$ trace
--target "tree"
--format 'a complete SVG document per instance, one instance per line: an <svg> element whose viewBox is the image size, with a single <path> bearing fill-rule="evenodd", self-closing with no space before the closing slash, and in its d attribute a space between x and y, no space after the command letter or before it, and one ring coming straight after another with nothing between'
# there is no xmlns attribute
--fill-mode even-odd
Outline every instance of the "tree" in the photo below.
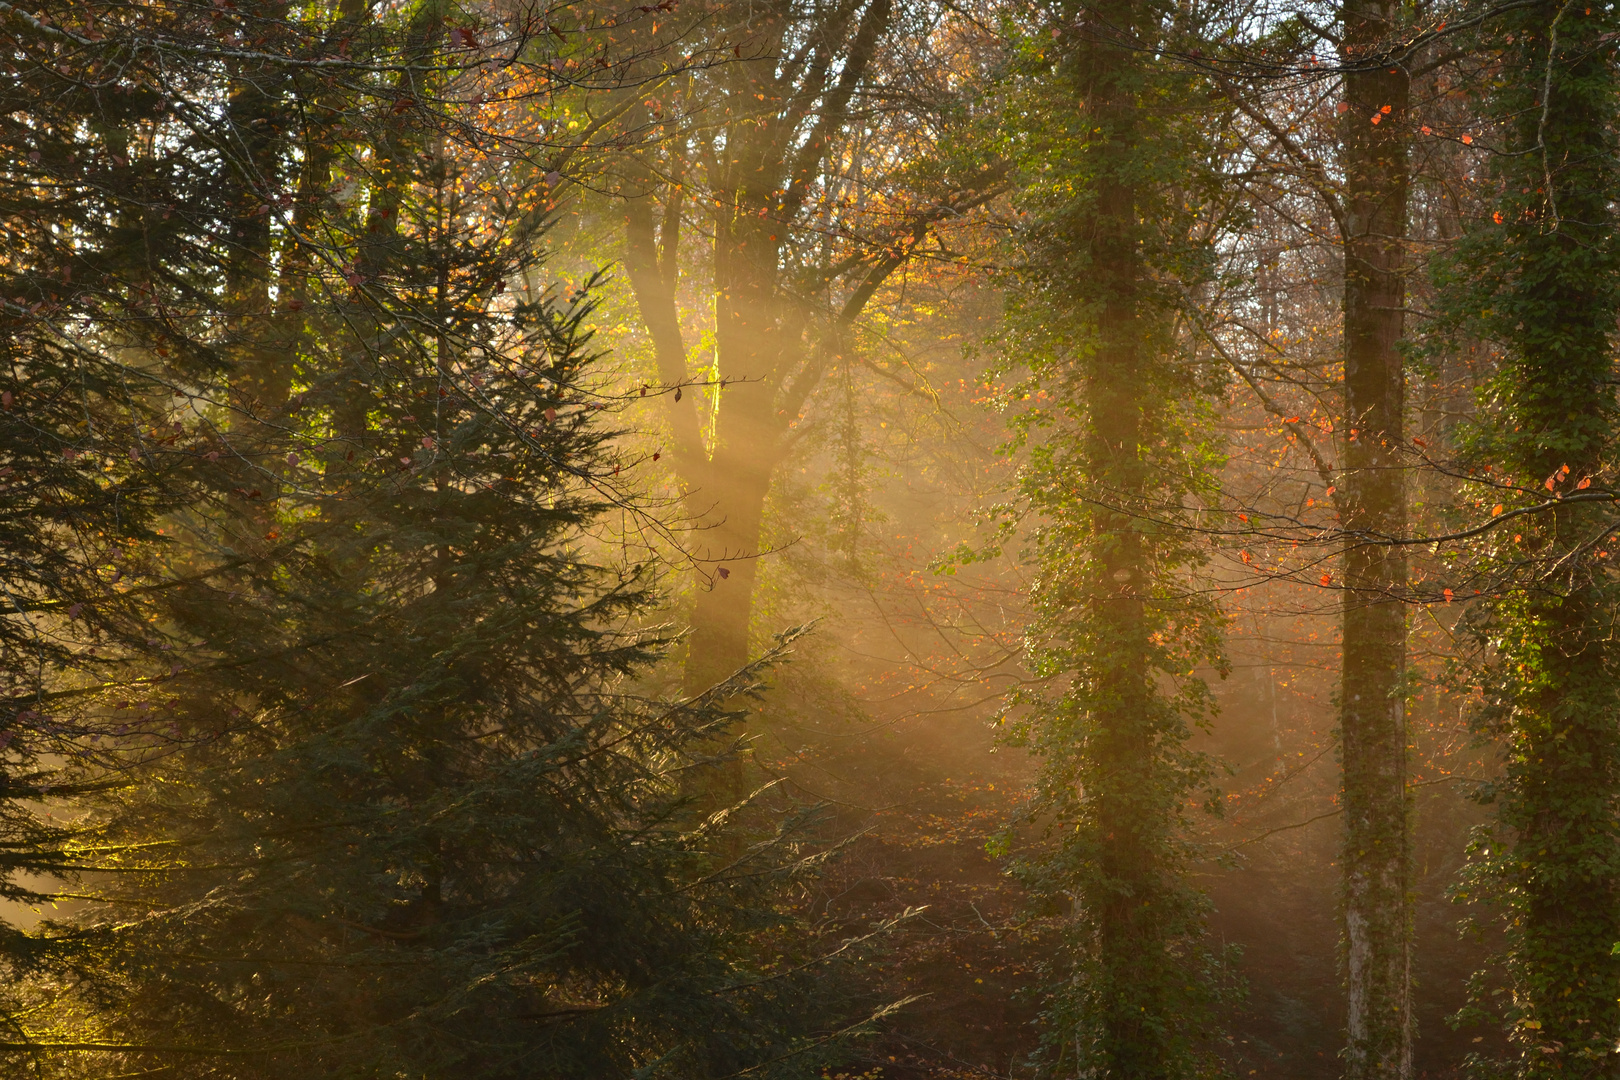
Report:
<svg viewBox="0 0 1620 1080"><path fill-rule="evenodd" d="M740 847L726 818L699 816L682 796L684 772L714 765L716 738L732 718L713 698L689 708L638 700L623 682L659 643L612 627L646 601L642 584L586 562L570 549L599 506L581 476L610 474L601 444L610 431L590 423L579 316L535 307L520 317L527 347L503 355L544 379L461 355L452 372L467 394L438 400L438 438L385 428L333 444L327 470L343 492L322 514L299 514L292 491L277 501L273 549L215 587L179 592L165 613L207 643L212 662L169 682L158 706L179 725L186 747L141 769L141 783L107 805L94 865L118 875L93 893L113 906L82 929L100 962L81 969L104 1008L30 1050L98 1050L87 1070L155 1068L211 1076L224 1060L235 1077L449 1070L472 1076L733 1073L802 1051L810 1041L790 1035L818 1016L801 972L770 979L749 964L755 948L814 970L766 899L797 869L770 840ZM344 370L370 384L378 407L403 407L452 373L392 354ZM315 392L300 412L320 428L340 401ZM345 445L359 450L355 467L332 468Z"/></svg>
<svg viewBox="0 0 1620 1080"><path fill-rule="evenodd" d="M1026 79L1035 89L1012 100L1007 149L1029 179L1008 361L1028 365L1030 376L1014 396L1039 401L1017 420L1031 454L1019 485L1023 511L1033 518L1033 552L1038 561L1029 662L1038 687L1011 695L1006 711L1012 742L1028 746L1040 761L1030 818L1045 822L1051 845L1021 858L1016 869L1035 893L1064 916L1063 950L1047 974L1047 1067L1052 1073L1141 1078L1193 1076L1207 1065L1212 970L1218 964L1201 943L1205 903L1188 882L1188 804L1211 780L1211 763L1187 746L1192 725L1206 719L1212 704L1199 665L1223 671L1220 612L1188 580L1205 559L1188 526L1199 503L1214 499L1217 452L1202 429L1220 381L1177 335L1176 319L1211 268L1210 236L1221 224L1199 220L1209 192L1210 133L1196 130L1197 78L1160 56L1190 30L1180 13L1154 5L1097 3L1053 6L1025 46Z"/></svg>
<svg viewBox="0 0 1620 1080"><path fill-rule="evenodd" d="M927 12L895 11L888 0L811 7L776 2L713 28L706 40L730 43L735 57L684 86L672 86L643 117L643 146L622 172L626 272L654 351L671 433L673 468L693 530L688 545L700 569L685 676L687 692L696 692L747 662L762 525L774 475L811 429L805 415L827 373L858 361L858 318L885 281L924 247L936 223L985 203L1003 190L1003 168L954 162L949 153L906 160L876 139L884 103L884 52L894 46L895 23L925 35ZM712 312L713 357L697 358L687 340L694 321L709 324L682 304L688 289ZM692 271L691 235L709 238L703 272Z"/></svg>
<svg viewBox="0 0 1620 1080"><path fill-rule="evenodd" d="M1394 542L1406 533L1403 338L1408 175L1408 58L1402 54L1401 6L1382 0L1350 0L1341 9L1344 98L1340 107L1341 239L1344 246L1344 339L1342 508L1344 597L1340 702L1345 826L1343 851L1344 925L1349 1001L1345 1063L1349 1080L1411 1076L1410 950L1411 946L1410 832L1407 783L1406 616L1401 599L1407 576L1404 547Z"/></svg>
<svg viewBox="0 0 1620 1080"><path fill-rule="evenodd" d="M208 353L171 351L167 335L187 318L186 307L162 302L163 275L213 274L221 268L213 252L192 247L183 206L206 214L218 196L203 171L172 168L186 151L151 138L168 117L169 102L147 56L109 39L126 13L100 4L45 4L30 14L8 7L0 18L0 101L0 293L0 609L0 900L36 902L53 895L71 865L69 824L41 811L43 800L71 800L117 781L117 740L153 727L145 717L107 718L94 707L100 686L146 675L131 661L160 644L165 632L148 624L140 598L173 583L154 571L144 552L164 543L162 517L189 501L202 455L183 421L187 401L174 395L178 379L211 366ZM0 933L7 1024L21 978L68 943L31 939L7 924Z"/></svg>
<svg viewBox="0 0 1620 1080"><path fill-rule="evenodd" d="M1468 620L1485 662L1477 676L1486 696L1479 718L1481 734L1500 740L1503 774L1485 795L1497 805L1497 823L1477 837L1472 872L1459 890L1465 898L1494 900L1504 908L1506 997L1498 1006L1479 979L1479 1011L1500 1019L1518 1056L1507 1068L1518 1077L1612 1075L1614 1042L1620 1026L1620 963L1612 949L1620 934L1616 800L1620 790L1620 734L1613 632L1620 595L1606 559L1616 524L1610 507L1617 413L1612 376L1620 271L1615 249L1615 14L1611 9L1542 3L1497 14L1475 45L1497 68L1486 105L1501 142L1490 163L1497 194L1491 220L1472 227L1441 279L1448 303L1445 335L1477 334L1499 361L1463 448L1479 530L1490 540L1462 565L1487 590Z"/></svg>
<svg viewBox="0 0 1620 1080"><path fill-rule="evenodd" d="M123 598L146 639L127 643L124 679L82 688L83 710L114 738L75 807L87 816L69 850L87 911L39 931L32 1007L0 1042L8 1066L86 1075L156 1070L183 1075L590 1075L768 1074L806 1070L836 1039L837 1017L818 990L825 959L780 910L780 890L814 866L791 845L806 815L784 803L763 823L748 801L700 811L686 796L687 777L728 760L736 696L755 685L757 668L687 705L639 695L634 678L668 642L638 628L650 601L650 571L623 563L593 533L606 507L645 515L619 475L638 463L617 451L606 415L621 399L593 364L585 290L564 300L536 289L550 199L544 173L479 124L489 103L521 102L550 60L523 23L469 26L465 14L433 1L395 11L290 9L268 0L107 33L108 48L161 59L171 94L129 157L196 199L151 216L177 222L165 246L131 240L146 352L175 425L163 438L193 481L162 489L161 524L131 558L161 587ZM130 348L113 327L84 331L100 349ZM126 66L122 79L158 78Z"/></svg>

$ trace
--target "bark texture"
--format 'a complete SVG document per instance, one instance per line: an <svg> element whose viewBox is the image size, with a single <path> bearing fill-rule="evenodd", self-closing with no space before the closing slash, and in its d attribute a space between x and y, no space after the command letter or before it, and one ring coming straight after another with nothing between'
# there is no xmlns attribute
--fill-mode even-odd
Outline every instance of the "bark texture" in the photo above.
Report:
<svg viewBox="0 0 1620 1080"><path fill-rule="evenodd" d="M1403 548L1385 542L1406 532L1406 496L1402 457L1404 374L1399 344L1404 332L1405 280L1404 250L1409 180L1406 130L1409 83L1407 70L1384 56L1398 40L1397 6L1387 0L1355 0L1342 8L1346 111L1341 118L1341 165L1344 177L1344 450L1341 514L1345 530L1341 729L1345 831L1342 863L1345 946L1349 1003L1344 1071L1348 1080L1403 1078L1411 1076L1410 956L1411 952L1410 850L1405 693L1406 618L1402 597L1408 577Z"/></svg>

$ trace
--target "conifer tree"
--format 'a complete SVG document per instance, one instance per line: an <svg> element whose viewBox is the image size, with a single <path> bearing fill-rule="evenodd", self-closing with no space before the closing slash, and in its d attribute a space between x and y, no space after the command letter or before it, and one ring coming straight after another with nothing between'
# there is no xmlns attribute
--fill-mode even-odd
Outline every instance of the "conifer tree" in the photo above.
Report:
<svg viewBox="0 0 1620 1080"><path fill-rule="evenodd" d="M163 540L159 517L189 500L201 454L184 419L186 399L175 395L179 373L207 368L209 357L168 347L189 313L160 301L161 278L218 266L189 242L182 206L205 212L214 197L207 175L171 167L187 148L152 140L170 107L151 61L113 40L126 13L102 4L47 4L26 12L8 6L0 12L0 450L0 847L0 900L43 900L58 889L72 829L42 813L43 800L68 800L109 782L120 761L114 741L151 726L144 715L111 720L94 707L100 687L150 673L129 662L160 644L164 631L149 624L137 598L162 584L145 553ZM10 1013L19 979L59 946L4 927L0 934L0 1008ZM180 16L148 13L153 32Z"/></svg>
<svg viewBox="0 0 1620 1080"><path fill-rule="evenodd" d="M1620 671L1614 646L1620 592L1607 559L1616 523L1611 511L1617 411L1613 380L1615 322L1620 299L1620 265L1615 248L1616 13L1612 7L1548 3L1515 7L1489 23L1477 46L1499 69L1487 102L1499 144L1489 161L1498 192L1490 220L1474 228L1442 279L1449 302L1446 330L1466 329L1494 347L1499 362L1464 444L1488 543L1476 572L1490 587L1469 620L1485 656L1481 734L1500 741L1504 771L1485 796L1497 806L1496 824L1479 835L1462 897L1498 902L1504 915L1506 996L1494 996L1485 975L1478 980L1477 1010L1503 1022L1516 1055L1506 1072L1520 1076L1610 1076L1620 1027L1620 894L1620 831L1616 817L1620 783Z"/></svg>
<svg viewBox="0 0 1620 1080"><path fill-rule="evenodd" d="M165 615L206 642L213 661L169 682L161 706L180 728L184 748L142 769L141 784L109 805L102 866L119 874L96 892L115 907L87 929L100 965L85 971L111 1010L57 1041L107 1048L90 1069L165 1067L178 1074L276 1076L417 1073L480 1076L730 1073L792 1053L815 1004L799 996L804 979L751 972L740 936L785 930L767 902L788 868L772 846L717 845L726 821L694 817L682 796L682 772L703 766L728 715L705 703L688 707L637 701L622 682L659 644L617 628L647 597L642 584L582 559L579 532L600 509L590 478L611 475L584 375L579 308L560 313L539 305L518 313L527 339L513 366L461 354L450 371L438 356L368 358L304 402L299 426L327 427L355 377L364 376L378 420L408 406L423 416L328 442L320 478L290 476L272 513L266 552L223 580L173 594ZM308 505L292 485L321 491L323 507Z"/></svg>
<svg viewBox="0 0 1620 1080"><path fill-rule="evenodd" d="M754 673L687 704L641 698L633 680L667 642L641 630L651 579L592 534L605 509L644 515L624 486L638 462L615 451L610 387L592 364L585 288L561 298L541 285L549 184L541 167L481 127L488 98L520 102L544 82L550 41L431 0L387 11L243 1L127 25L87 7L42 22L48 64L82 83L108 55L140 59L117 69L118 88L148 112L119 118L115 166L133 173L111 186L91 166L94 101L61 121L60 182L100 190L109 207L84 210L85 230L132 223L97 268L116 274L123 322L83 317L76 327L119 391L104 408L145 440L81 500L142 540L133 561L155 586L119 595L131 628L118 642L121 677L84 688L82 712L111 737L75 809L88 815L68 851L87 910L34 933L33 1003L0 1040L1 1067L93 1076L146 1071L202 1076L766 1075L806 1070L837 1026L816 989L823 966L779 910L780 889L808 867L788 842L801 816L784 806L760 832L747 805L697 812L687 777L727 760L728 705ZM174 479L142 470L154 437L177 463ZM146 407L166 420L154 434L128 425ZM66 56L56 26L75 26Z"/></svg>
<svg viewBox="0 0 1620 1080"><path fill-rule="evenodd" d="M1159 5L1104 2L1051 8L1051 40L1038 37L1027 45L1028 96L1016 99L1009 151L1030 184L1008 359L1031 371L1017 393L1050 401L1021 415L1030 457L1019 490L1036 527L1030 663L1043 688L1012 695L1007 711L1013 742L1030 747L1041 763L1031 817L1047 823L1050 846L1018 860L1018 871L1035 893L1063 912L1063 952L1049 969L1045 1068L1052 1074L1135 1078L1192 1076L1206 1066L1210 957L1201 942L1205 903L1188 882L1187 806L1210 778L1209 762L1186 746L1192 726L1208 716L1212 703L1197 666L1220 666L1220 614L1187 579L1204 560L1186 529L1195 503L1213 498L1215 454L1203 430L1218 380L1194 358L1176 332L1176 313L1209 270L1209 251L1193 229L1208 175L1207 134L1197 133L1191 109L1197 81L1155 55L1178 30L1176 11Z"/></svg>

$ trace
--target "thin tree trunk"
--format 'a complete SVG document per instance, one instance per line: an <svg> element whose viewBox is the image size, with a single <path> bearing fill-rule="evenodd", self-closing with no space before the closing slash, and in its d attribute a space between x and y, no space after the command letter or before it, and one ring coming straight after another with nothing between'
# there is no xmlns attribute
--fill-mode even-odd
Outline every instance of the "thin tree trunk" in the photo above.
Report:
<svg viewBox="0 0 1620 1080"><path fill-rule="evenodd" d="M1404 240L1407 219L1408 169L1405 130L1410 80L1404 68L1383 62L1381 53L1395 41L1397 7L1388 0L1362 0L1343 7L1346 105L1341 121L1341 161L1344 177L1344 417L1343 522L1345 529L1341 725L1345 830L1342 864L1345 942L1349 1001L1344 1075L1350 1080L1411 1076L1410 954L1411 950L1410 845L1405 707L1406 621L1400 594L1407 581L1404 550L1382 541L1405 533L1406 497L1400 450L1403 438L1404 374L1399 344L1404 330Z"/></svg>

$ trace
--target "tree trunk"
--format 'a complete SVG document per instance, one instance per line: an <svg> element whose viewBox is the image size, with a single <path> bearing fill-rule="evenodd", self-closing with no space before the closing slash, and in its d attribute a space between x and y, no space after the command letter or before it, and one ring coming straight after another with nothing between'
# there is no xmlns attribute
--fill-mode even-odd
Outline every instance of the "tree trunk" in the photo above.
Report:
<svg viewBox="0 0 1620 1080"><path fill-rule="evenodd" d="M691 551L699 566L684 685L696 694L746 664L764 516L775 468L793 448L793 430L833 351L813 337L809 303L781 279L785 256L838 134L848 122L850 101L866 74L890 21L891 0L864 0L820 10L808 21L787 3L766 3L733 29L742 63L727 66L721 83L735 112L721 139L672 144L664 180L644 160L632 163L626 188L626 270L655 351L660 377L667 389L689 381L677 292L683 207L712 204L715 340L723 386L713 447L704 445L695 395L664 394L674 435L673 462L691 524ZM903 258L879 257L855 265L869 270L838 317L834 340ZM814 58L780 79L774 65L760 58L781 55L797 34L815 43ZM686 184L703 193L699 200L683 199ZM664 194L663 215L655 214L658 191Z"/></svg>
<svg viewBox="0 0 1620 1080"><path fill-rule="evenodd" d="M1043 763L1038 784L1056 846L1032 882L1037 891L1067 897L1073 905L1064 930L1064 965L1073 964L1067 986L1054 987L1045 1019L1066 1044L1053 1074L1156 1080L1197 1074L1206 1028L1200 954L1202 903L1186 881L1182 813L1201 768L1186 750L1187 718L1201 707L1191 679L1179 700L1163 691L1171 654L1211 656L1190 626L1215 612L1163 600L1192 559L1180 531L1163 523L1164 507L1182 498L1167 476L1185 476L1182 454L1196 438L1186 400L1197 391L1173 330L1174 312L1158 285L1155 262L1185 235L1164 194L1197 166L1167 147L1168 108L1145 109L1142 102L1175 103L1186 87L1149 59L1162 41L1156 9L1110 0L1087 7L1074 28L1058 30L1065 105L1078 116L1079 153L1065 160L1079 201L1044 220L1030 265L1064 304L1036 317L1070 321L1069 342L1049 362L1062 381L1056 398L1075 426L1052 429L1049 464L1031 464L1032 504L1047 513L1031 640L1040 642L1034 665L1065 688L1060 699L1032 702L1029 724Z"/></svg>
<svg viewBox="0 0 1620 1080"><path fill-rule="evenodd" d="M1500 470L1531 496L1503 496L1522 507L1555 502L1509 527L1495 544L1503 583L1484 604L1495 666L1486 682L1496 734L1506 735L1495 841L1479 856L1505 911L1505 966L1512 993L1498 1004L1518 1057L1512 1072L1520 1078L1620 1077L1620 964L1613 952L1620 935L1620 655L1615 646L1620 584L1606 559L1615 531L1614 512L1592 488L1613 490L1619 411L1615 397L1614 344L1620 289L1614 209L1620 186L1615 164L1615 127L1620 96L1614 45L1620 21L1612 7L1583 7L1547 0L1503 15L1496 27L1502 62L1490 109L1505 124L1507 143L1492 165L1500 186L1493 228L1485 226L1477 279L1498 283L1493 296L1465 298L1466 311L1485 311L1488 340L1501 345L1500 372L1491 391L1499 410L1490 445Z"/></svg>
<svg viewBox="0 0 1620 1080"><path fill-rule="evenodd" d="M1342 863L1345 942L1349 1001L1345 1070L1348 1080L1411 1076L1409 820L1405 694L1406 621L1402 597L1408 575L1403 548L1383 542L1402 535L1406 527L1406 500L1402 458L1404 381L1402 353L1408 170L1405 130L1410 80L1404 68L1382 62L1381 53L1396 42L1396 6L1387 0L1346 3L1343 12L1346 111L1341 118L1341 161L1344 177L1344 449L1342 510L1345 533L1341 726L1345 831Z"/></svg>
<svg viewBox="0 0 1620 1080"><path fill-rule="evenodd" d="M1163 784L1155 745L1156 709L1143 597L1151 593L1153 576L1136 518L1129 512L1098 511L1094 524L1097 575L1087 588L1103 599L1095 606L1096 636L1106 644L1096 673L1105 705L1091 749L1096 778L1091 794L1096 806L1100 876L1108 885L1094 898L1098 962L1107 986L1098 1018L1104 1075L1139 1080L1170 1076L1167 1026L1174 1012L1164 995L1162 960L1166 949L1160 844L1165 822L1155 819L1157 789ZM1151 485L1141 453L1143 412L1153 406L1140 399L1138 299L1143 271L1134 235L1136 208L1133 189L1122 169L1101 167L1091 268L1105 292L1097 325L1096 354L1086 386L1094 420L1086 455L1092 480L1133 507L1148 501ZM1135 137L1129 98L1109 101L1121 72L1110 71L1095 84L1089 110L1111 129L1109 164L1130 158ZM1100 48L1099 66L1125 68L1125 58Z"/></svg>

